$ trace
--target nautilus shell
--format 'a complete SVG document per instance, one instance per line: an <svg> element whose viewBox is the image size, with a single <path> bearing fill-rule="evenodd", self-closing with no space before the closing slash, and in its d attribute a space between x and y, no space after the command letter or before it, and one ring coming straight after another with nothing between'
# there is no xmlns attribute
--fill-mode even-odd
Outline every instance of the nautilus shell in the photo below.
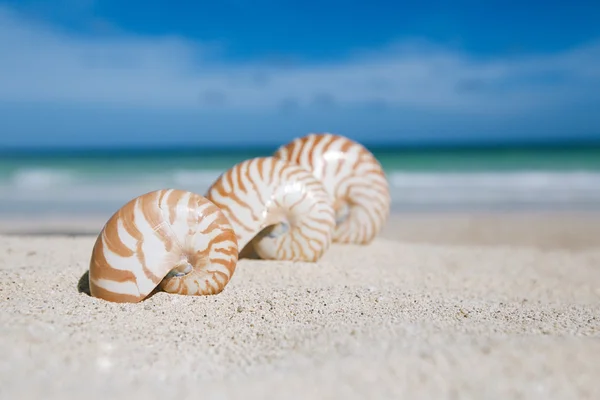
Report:
<svg viewBox="0 0 600 400"><path fill-rule="evenodd" d="M109 219L100 233L94 245L90 262L89 275L90 292L92 296L115 302L139 302L156 290L185 295L207 295L220 293L232 277L238 260L237 240L233 228L220 209L201 195L181 190L163 189L144 194L128 202Z"/></svg>
<svg viewBox="0 0 600 400"><path fill-rule="evenodd" d="M333 241L343 243L368 244L376 237L388 216L391 202L388 182L380 164L373 154L362 145L344 136L328 133L312 133L303 137L297 138L279 148L275 153L275 157L298 164L312 171L315 177L324 183L324 187L333 198L336 217L336 225Z"/></svg>
<svg viewBox="0 0 600 400"><path fill-rule="evenodd" d="M219 207L230 221L236 233L240 252L249 244L260 258L281 260L314 262L319 259L330 246L335 225L335 217L331 200L321 182L314 177L310 171L298 165L273 157L258 157L238 163L221 175L208 189L206 197Z"/></svg>

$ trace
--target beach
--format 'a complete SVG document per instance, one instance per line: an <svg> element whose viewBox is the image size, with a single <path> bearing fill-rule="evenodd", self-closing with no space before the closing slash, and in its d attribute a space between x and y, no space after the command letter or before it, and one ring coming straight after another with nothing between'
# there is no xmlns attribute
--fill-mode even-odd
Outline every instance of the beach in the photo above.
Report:
<svg viewBox="0 0 600 400"><path fill-rule="evenodd" d="M159 293L138 304L115 304L87 296L85 281L92 245L105 220L99 218L20 220L4 218L0 224L0 293L3 305L0 315L0 393L2 398L147 398L288 398L292 399L361 398L523 398L532 399L599 398L600 352L600 213L530 213L495 214L475 213L393 213L379 237L368 246L334 244L318 263L297 263L242 259L223 293L200 298Z"/></svg>
<svg viewBox="0 0 600 400"><path fill-rule="evenodd" d="M171 187L202 193L226 169L245 158L273 153L271 148L250 155L225 150L215 155L180 152L28 156L0 160L0 295L4 304L0 313L0 394L2 398L88 399L175 398L395 399L399 398L530 399L600 398L600 363L600 167L597 149L508 151L380 152L378 156L386 170L392 198L391 214L377 239L368 246L334 244L316 264L241 259L229 284L217 295L200 298L159 293L138 304L116 304L93 298L86 293L87 272L93 243L109 216L131 198L158 188Z"/></svg>
<svg viewBox="0 0 600 400"><path fill-rule="evenodd" d="M342 2L328 3L218 1L180 3L175 7L162 2L0 0L0 121L0 400L572 400L600 400L600 113L592 111L600 99L600 3L442 3Z"/></svg>

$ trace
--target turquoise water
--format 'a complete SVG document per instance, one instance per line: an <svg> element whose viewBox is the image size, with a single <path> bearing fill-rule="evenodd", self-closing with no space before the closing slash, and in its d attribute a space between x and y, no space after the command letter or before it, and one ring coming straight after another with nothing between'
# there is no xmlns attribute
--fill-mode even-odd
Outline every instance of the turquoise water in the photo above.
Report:
<svg viewBox="0 0 600 400"><path fill-rule="evenodd" d="M404 150L400 149L373 149L373 153L387 171L491 171L546 170L562 171L573 170L600 170L600 147L563 149L555 148L465 149ZM245 151L241 150L230 151L223 149L206 152L198 150L128 151L64 152L34 154L0 153L0 177L4 178L22 168L42 168L75 169L95 174L112 173L117 170L159 172L163 169L226 169L236 163L252 157L270 155L274 149L266 148Z"/></svg>
<svg viewBox="0 0 600 400"><path fill-rule="evenodd" d="M600 208L600 147L563 149L559 148L457 149L418 150L373 148L373 153L381 162L388 176L394 209L482 208L487 209L529 207L539 208L554 207L575 209L586 208ZM88 213L113 211L129 199L146 192L165 187L174 187L203 193L219 174L236 163L252 157L271 155L275 148L239 150L217 149L209 151L190 149L141 151L116 151L33 153L0 153L0 213L32 213L55 212Z"/></svg>

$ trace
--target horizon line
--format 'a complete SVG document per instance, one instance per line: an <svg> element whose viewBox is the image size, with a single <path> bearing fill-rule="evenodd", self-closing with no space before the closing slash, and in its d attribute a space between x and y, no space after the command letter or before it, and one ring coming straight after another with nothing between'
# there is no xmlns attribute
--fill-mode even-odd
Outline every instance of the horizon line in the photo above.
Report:
<svg viewBox="0 0 600 400"><path fill-rule="evenodd" d="M434 151L488 150L565 149L583 149L600 148L600 137L570 139L558 137L556 138L502 139L472 140L400 140L392 142L388 141L360 141L351 138L364 146L370 151L380 153L404 151L417 151L421 150ZM198 144L191 145L181 144L162 145L158 144L142 146L135 144L111 146L78 145L72 146L59 145L55 146L0 146L0 155L9 157L13 155L23 156L46 155L107 155L123 153L136 154L151 154L174 153L184 154L191 153L197 154L216 153L220 155L227 152L244 153L258 153L269 149L273 152L283 144L288 143L291 139L285 143L239 144L217 144L213 143L204 145Z"/></svg>

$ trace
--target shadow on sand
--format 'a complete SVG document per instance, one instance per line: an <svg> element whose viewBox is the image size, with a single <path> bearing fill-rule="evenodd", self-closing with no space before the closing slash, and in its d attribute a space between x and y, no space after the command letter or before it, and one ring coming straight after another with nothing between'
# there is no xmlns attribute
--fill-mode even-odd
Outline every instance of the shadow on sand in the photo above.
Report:
<svg viewBox="0 0 600 400"><path fill-rule="evenodd" d="M88 295L89 296L91 296L89 284L89 270L86 270L79 280L77 287L79 293L84 293Z"/></svg>

